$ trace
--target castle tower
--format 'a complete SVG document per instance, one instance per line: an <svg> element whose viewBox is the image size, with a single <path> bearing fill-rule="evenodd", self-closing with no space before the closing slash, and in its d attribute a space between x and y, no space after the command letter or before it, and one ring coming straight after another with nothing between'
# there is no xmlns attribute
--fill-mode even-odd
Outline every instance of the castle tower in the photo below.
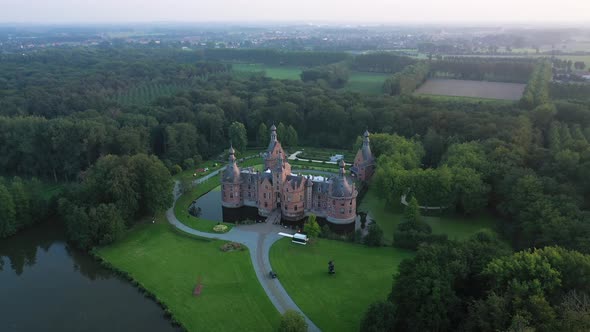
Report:
<svg viewBox="0 0 590 332"><path fill-rule="evenodd" d="M328 204L330 207L327 214L327 220L333 223L342 224L346 224L352 222L356 217L356 202L357 192L353 183L348 178L346 175L345 166L345 162L340 159L339 166L339 175L332 180L329 196L329 200Z"/></svg>
<svg viewBox="0 0 590 332"><path fill-rule="evenodd" d="M375 166L375 159L371 152L369 134L368 130L366 130L363 135L363 140L362 147L358 151L355 157L353 166L351 169L351 171L356 177L362 181L369 181L374 172Z"/></svg>
<svg viewBox="0 0 590 332"><path fill-rule="evenodd" d="M222 205L225 207L239 207L243 206L243 198L241 192L241 182L240 170L237 165L235 155L235 151L231 145L229 151L228 164L222 174L221 180L222 188Z"/></svg>

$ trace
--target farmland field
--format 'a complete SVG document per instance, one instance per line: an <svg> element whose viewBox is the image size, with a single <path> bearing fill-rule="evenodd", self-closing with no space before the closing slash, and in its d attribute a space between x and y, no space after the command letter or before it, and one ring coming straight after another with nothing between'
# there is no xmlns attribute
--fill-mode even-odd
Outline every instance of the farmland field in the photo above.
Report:
<svg viewBox="0 0 590 332"><path fill-rule="evenodd" d="M377 94L381 93L383 83L390 74L351 71L348 82L342 89L342 90L366 93ZM295 67L271 66L263 64L232 64L233 71L243 75L247 75L254 73L264 72L267 77L275 79L282 79L299 80L303 68Z"/></svg>
<svg viewBox="0 0 590 332"><path fill-rule="evenodd" d="M260 72L265 72L265 76L275 79L284 79L299 80L302 69L295 67L271 66L260 64L232 64L232 69L237 72L253 73Z"/></svg>
<svg viewBox="0 0 590 332"><path fill-rule="evenodd" d="M456 96L492 99L515 100L519 100L524 92L525 84L478 81L447 79L430 79L416 90L415 94L422 95L433 95Z"/></svg>
<svg viewBox="0 0 590 332"><path fill-rule="evenodd" d="M373 94L377 94L382 93L382 88L384 81L392 74L361 72L351 71L350 73L349 80L343 89L356 92L361 92Z"/></svg>

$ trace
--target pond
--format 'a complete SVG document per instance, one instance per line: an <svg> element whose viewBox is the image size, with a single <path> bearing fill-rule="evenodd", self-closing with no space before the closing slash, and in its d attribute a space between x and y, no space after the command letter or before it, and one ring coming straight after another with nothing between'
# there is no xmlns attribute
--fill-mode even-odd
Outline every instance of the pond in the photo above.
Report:
<svg viewBox="0 0 590 332"><path fill-rule="evenodd" d="M258 215L258 209L253 207L227 208L223 207L221 203L221 195L220 186L219 186L195 200L189 209L189 213L194 216L207 220L222 222L227 222L234 223L238 221L243 221L247 219L257 221L265 220L266 218ZM334 233L343 234L354 232L355 228L355 223L344 225L334 224L329 222L323 218L317 218L318 224L322 226L327 224ZM282 219L281 223L286 226L293 229L302 229L306 219L295 221L290 221Z"/></svg>
<svg viewBox="0 0 590 332"><path fill-rule="evenodd" d="M62 225L51 222L45 222L8 239L0 239L0 331L7 332L18 331L178 331L163 315L163 310L153 301L145 297L131 284L103 267L88 254L73 249L65 242L65 233Z"/></svg>

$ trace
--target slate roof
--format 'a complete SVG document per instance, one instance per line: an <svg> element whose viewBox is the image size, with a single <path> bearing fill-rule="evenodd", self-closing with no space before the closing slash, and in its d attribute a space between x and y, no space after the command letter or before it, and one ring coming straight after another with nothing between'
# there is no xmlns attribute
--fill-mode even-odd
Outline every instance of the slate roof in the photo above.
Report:
<svg viewBox="0 0 590 332"><path fill-rule="evenodd" d="M346 176L340 176L332 178L332 188L331 193L330 193L332 197L349 197L353 196L353 187Z"/></svg>

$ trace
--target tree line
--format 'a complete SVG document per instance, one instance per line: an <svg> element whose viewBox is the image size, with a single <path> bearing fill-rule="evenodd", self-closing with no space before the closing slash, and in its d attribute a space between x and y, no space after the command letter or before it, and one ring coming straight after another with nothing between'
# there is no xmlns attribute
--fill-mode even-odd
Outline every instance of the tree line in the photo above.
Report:
<svg viewBox="0 0 590 332"><path fill-rule="evenodd" d="M549 102L550 94L549 88L552 77L552 66L550 62L546 60L541 60L536 66L527 84L523 95L520 101L523 108L531 109L535 107Z"/></svg>
<svg viewBox="0 0 590 332"><path fill-rule="evenodd" d="M362 54L354 56L354 59L351 64L351 68L357 71L368 72L391 73L395 73L401 71L407 66L415 64L417 60L410 57L398 55L386 52L375 52L373 53Z"/></svg>
<svg viewBox="0 0 590 332"><path fill-rule="evenodd" d="M95 246L109 244L120 238L125 230L143 217L155 218L155 214L168 208L172 203L172 194L173 182L169 172L162 162L156 157L143 154L138 154L131 156L125 156L121 157L109 155L102 157L83 174L83 178L78 185L70 186L67 191L59 201L59 214L65 222L68 238L81 249L90 249Z"/></svg>
<svg viewBox="0 0 590 332"><path fill-rule="evenodd" d="M344 62L341 62L332 64L304 69L301 74L301 80L304 82L308 82L312 81L317 82L324 82L329 86L333 88L340 88L345 86L348 81L349 77L349 73L348 64Z"/></svg>
<svg viewBox="0 0 590 332"><path fill-rule="evenodd" d="M491 233L482 232L463 242L448 241L420 247L415 257L402 262L391 291L387 297L371 305L362 320L360 331L587 331L590 327L590 305L588 279L590 275L590 255L557 247L524 250L514 253Z"/></svg>
<svg viewBox="0 0 590 332"><path fill-rule="evenodd" d="M390 95L406 95L410 94L426 81L430 72L430 66L427 62L424 61L405 67L402 71L397 73L386 79L383 85L383 92Z"/></svg>
<svg viewBox="0 0 590 332"><path fill-rule="evenodd" d="M351 56L344 52L334 52L327 51L323 52L313 51L283 51L275 49L243 49L221 48L210 48L201 50L197 54L206 60L254 63L260 63L270 65L295 66L312 67L326 65L346 60Z"/></svg>
<svg viewBox="0 0 590 332"><path fill-rule="evenodd" d="M551 82L549 87L550 95L551 99L573 99L588 100L590 97L590 84L567 83Z"/></svg>
<svg viewBox="0 0 590 332"><path fill-rule="evenodd" d="M461 57L451 57L447 56L440 60L432 61L431 66L432 75L435 76L449 77L458 79L473 80L482 80L508 82L525 83L528 81L535 67L534 59L502 58Z"/></svg>
<svg viewBox="0 0 590 332"><path fill-rule="evenodd" d="M18 231L31 226L45 219L52 214L50 198L43 194L44 190L41 182L35 179L31 180L24 180L18 177L7 179L0 178L0 239L16 234Z"/></svg>

